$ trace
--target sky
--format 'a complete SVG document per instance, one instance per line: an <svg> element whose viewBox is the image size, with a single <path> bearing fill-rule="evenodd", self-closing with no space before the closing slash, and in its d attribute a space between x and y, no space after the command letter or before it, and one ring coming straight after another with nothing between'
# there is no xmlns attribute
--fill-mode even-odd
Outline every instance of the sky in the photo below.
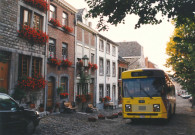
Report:
<svg viewBox="0 0 195 135"><path fill-rule="evenodd" d="M125 19L125 24L120 24L116 26L109 26L109 31L99 32L103 35L111 40L115 42L121 42L125 41L126 42L133 41L137 41L144 49L144 57L148 57L149 61L157 65L160 69L164 69L166 71L171 71L163 65L165 64L168 57L166 54L166 45L172 35L174 30L174 26L169 22L165 19L161 24L155 25L141 25L141 27L137 29L134 29L136 22L137 24L138 17L134 15L127 15ZM77 9L84 8L89 8L84 0L64 0L67 2ZM98 19L90 19L88 20L92 22L92 26L95 30Z"/></svg>

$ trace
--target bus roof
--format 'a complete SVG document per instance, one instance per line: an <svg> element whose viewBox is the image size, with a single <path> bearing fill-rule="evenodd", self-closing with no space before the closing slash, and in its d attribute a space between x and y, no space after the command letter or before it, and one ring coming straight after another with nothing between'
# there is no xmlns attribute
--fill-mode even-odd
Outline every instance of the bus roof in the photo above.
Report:
<svg viewBox="0 0 195 135"><path fill-rule="evenodd" d="M165 77L165 73L166 74L163 70L159 69L148 68L145 68L141 69L137 69L125 71L122 73L122 79L135 78L140 78L155 77Z"/></svg>

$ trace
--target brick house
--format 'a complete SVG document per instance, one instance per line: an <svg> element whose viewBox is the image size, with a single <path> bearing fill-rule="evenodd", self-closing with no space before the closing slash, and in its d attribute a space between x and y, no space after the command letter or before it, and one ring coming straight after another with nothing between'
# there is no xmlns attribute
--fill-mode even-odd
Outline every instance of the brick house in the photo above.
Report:
<svg viewBox="0 0 195 135"><path fill-rule="evenodd" d="M158 66L147 59L149 58L147 57L146 56L145 61L146 68L158 68Z"/></svg>
<svg viewBox="0 0 195 135"><path fill-rule="evenodd" d="M0 61L0 87L3 87L7 93L11 95L15 93L15 88L18 83L18 80L24 77L32 77L36 74L40 74L40 75L44 76L45 71L44 66L46 50L46 43L45 39L41 42L37 42L37 39L41 36L40 31L45 32L46 30L45 23L46 25L46 13L45 9L37 8L36 5L32 5L22 0L1 0L0 3L1 7L0 18L0 54L2 59ZM33 102L38 105L43 102L43 98L44 90L32 90L26 89L26 95L21 102L27 103ZM32 37L31 33L28 31L34 31L34 36ZM36 93L36 96L32 96L32 95ZM27 39L27 32L29 36ZM32 30L33 26L35 29ZM16 31L20 31L20 35L19 32ZM40 35L36 34L39 33Z"/></svg>
<svg viewBox="0 0 195 135"><path fill-rule="evenodd" d="M59 93L68 93L68 97L66 100L70 101L70 102L74 101L74 82L75 60L75 23L74 25L75 18L75 14L77 11L76 9L64 1L62 0L53 0L51 1L50 2L50 9L48 17L48 24L49 42L47 50L47 78L48 82L47 93L46 99L47 97L47 107L53 108L54 109L56 103L58 102L62 102L64 99L60 99ZM61 89L62 87L61 91L57 91ZM66 63L70 63L69 65ZM65 61L67 62L62 62Z"/></svg>
<svg viewBox="0 0 195 135"><path fill-rule="evenodd" d="M79 62L83 62L83 58L85 57L88 58L90 64L93 65L97 63L96 58L97 58L96 49L96 38L97 32L93 29L91 28L91 24L85 17L87 11L84 7L84 9L79 9L77 13L76 32L77 30L76 41L76 51L75 49L76 55L75 54L77 66L76 69L75 87L75 91L76 95L85 95L90 94L92 97L89 102L94 104L95 100L96 82L96 70L93 70L93 67L89 68L90 65L88 63L87 67L82 66L79 66ZM83 77L82 76L83 72L85 74L85 78ZM84 80L84 82L81 81Z"/></svg>

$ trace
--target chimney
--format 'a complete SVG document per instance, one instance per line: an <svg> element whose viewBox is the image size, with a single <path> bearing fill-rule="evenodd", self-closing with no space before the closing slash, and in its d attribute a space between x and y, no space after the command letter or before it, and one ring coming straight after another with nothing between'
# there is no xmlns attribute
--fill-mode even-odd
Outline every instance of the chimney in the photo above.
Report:
<svg viewBox="0 0 195 135"><path fill-rule="evenodd" d="M88 22L88 25L91 29L92 27L92 22Z"/></svg>

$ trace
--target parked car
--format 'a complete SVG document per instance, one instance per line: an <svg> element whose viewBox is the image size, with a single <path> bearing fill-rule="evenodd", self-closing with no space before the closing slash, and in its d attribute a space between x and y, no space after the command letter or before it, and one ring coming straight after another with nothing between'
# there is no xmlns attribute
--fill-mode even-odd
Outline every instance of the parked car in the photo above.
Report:
<svg viewBox="0 0 195 135"><path fill-rule="evenodd" d="M39 124L40 118L39 113L33 110L24 109L24 107L19 106L19 104L12 98L8 95L3 93L0 93L0 135L9 134L9 135L16 134L32 134L35 130L36 126Z"/></svg>
<svg viewBox="0 0 195 135"><path fill-rule="evenodd" d="M191 94L184 94L180 96L185 99L189 99L191 96Z"/></svg>

